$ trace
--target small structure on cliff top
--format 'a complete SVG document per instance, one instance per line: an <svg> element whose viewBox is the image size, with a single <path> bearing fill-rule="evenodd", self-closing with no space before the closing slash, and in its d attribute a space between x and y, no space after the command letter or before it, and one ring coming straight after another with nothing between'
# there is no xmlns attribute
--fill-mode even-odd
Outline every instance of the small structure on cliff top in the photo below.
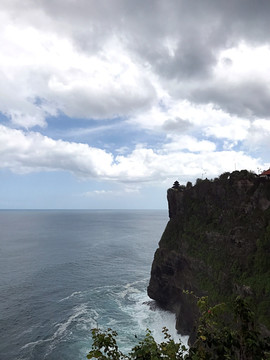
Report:
<svg viewBox="0 0 270 360"><path fill-rule="evenodd" d="M173 189L180 190L180 183L177 181L175 181L172 187Z"/></svg>
<svg viewBox="0 0 270 360"><path fill-rule="evenodd" d="M270 167L269 169L264 171L259 175L260 177L270 179Z"/></svg>
<svg viewBox="0 0 270 360"><path fill-rule="evenodd" d="M178 207L181 202L179 199L183 196L183 188L178 181L175 181L172 187L167 190L167 196L169 208L169 218L171 218L175 217L178 212Z"/></svg>

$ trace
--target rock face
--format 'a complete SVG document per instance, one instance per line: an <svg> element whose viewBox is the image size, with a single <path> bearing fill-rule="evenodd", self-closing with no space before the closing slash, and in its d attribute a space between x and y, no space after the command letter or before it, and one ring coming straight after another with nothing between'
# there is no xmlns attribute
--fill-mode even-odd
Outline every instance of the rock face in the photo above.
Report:
<svg viewBox="0 0 270 360"><path fill-rule="evenodd" d="M163 234L153 260L150 282L148 288L148 295L158 303L162 308L172 311L176 314L176 327L181 334L191 334L198 314L195 306L188 295L183 294L183 290L193 291L197 296L208 295L213 302L228 301L236 294L240 294L249 298L255 303L259 321L263 323L270 329L270 180L262 179L244 170L222 174L219 178L212 181L198 179L196 185L169 189L167 193L170 219Z"/></svg>

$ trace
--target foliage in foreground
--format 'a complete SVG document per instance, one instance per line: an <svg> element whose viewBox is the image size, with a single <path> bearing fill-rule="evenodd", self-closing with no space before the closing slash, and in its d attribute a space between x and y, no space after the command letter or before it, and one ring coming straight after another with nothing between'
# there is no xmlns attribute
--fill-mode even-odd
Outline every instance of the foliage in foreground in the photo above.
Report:
<svg viewBox="0 0 270 360"><path fill-rule="evenodd" d="M150 330L147 330L145 337L131 351L128 355L124 354L119 350L116 339L118 333L110 329L103 331L96 329L92 329L92 336L93 340L92 349L87 356L88 359L109 360L156 360L160 359L183 360L270 360L270 341L269 337L263 338L257 328L253 313L243 298L237 297L230 312L225 304L219 304L212 307L209 306L207 297L203 297L198 299L197 303L201 314L198 324L196 342L188 349L181 343L176 343L172 338L167 329L163 327L164 341L159 344L154 339Z"/></svg>

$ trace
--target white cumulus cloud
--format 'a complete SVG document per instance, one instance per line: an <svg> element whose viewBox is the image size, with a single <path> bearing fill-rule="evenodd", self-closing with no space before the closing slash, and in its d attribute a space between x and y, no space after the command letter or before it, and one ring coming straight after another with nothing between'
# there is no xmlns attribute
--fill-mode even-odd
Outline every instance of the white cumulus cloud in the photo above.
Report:
<svg viewBox="0 0 270 360"><path fill-rule="evenodd" d="M0 144L1 168L6 168L17 173L27 173L39 171L53 171L60 170L70 172L81 178L89 179L110 180L127 183L140 183L159 180L177 176L182 178L195 177L200 177L202 170L208 177L212 177L226 170L230 170L246 168L254 171L259 167L264 169L265 163L242 152L230 151L215 151L214 145L210 142L197 142L194 138L185 137L181 138L186 144L171 150L169 144L158 150L147 148L142 145L136 148L128 154L115 156L101 149L84 144L51 139L36 132L25 132L0 125ZM133 192L135 187L128 187L127 192ZM175 137L171 146L174 147L176 142Z"/></svg>

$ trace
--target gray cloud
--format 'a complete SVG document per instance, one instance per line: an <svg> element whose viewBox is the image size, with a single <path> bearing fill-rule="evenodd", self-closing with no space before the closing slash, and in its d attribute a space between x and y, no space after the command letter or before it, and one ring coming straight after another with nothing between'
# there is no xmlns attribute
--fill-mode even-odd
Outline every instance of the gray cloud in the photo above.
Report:
<svg viewBox="0 0 270 360"><path fill-rule="evenodd" d="M146 1L140 0L117 0L110 2L103 0L56 0L24 0L5 0L1 6L10 13L14 22L19 22L46 30L52 33L56 31L64 37L70 38L77 49L88 54L103 55L103 50L109 40L114 37L118 39L130 57L139 64L148 66L164 85L171 96L184 98L199 103L211 102L231 113L239 115L267 116L269 112L269 98L263 81L244 83L223 85L214 81L213 71L221 51L237 45L242 41L254 45L269 44L270 22L270 4L268 0L225 1L207 0L203 1L157 0ZM131 111L125 109L124 114L128 114L143 102L150 106L153 96L147 95L147 99L121 102L119 99L109 98L109 106L115 105L115 113L121 113L120 108L130 107ZM91 107L98 116L108 116L108 112L101 104L95 105L97 99L93 98L95 103Z"/></svg>
<svg viewBox="0 0 270 360"><path fill-rule="evenodd" d="M128 116L137 112L146 109L151 106L156 97L155 89L151 85L146 79L141 79L141 83L138 78L138 87L137 89L127 83L122 83L120 87L113 86L109 86L99 89L89 86L75 87L67 92L55 90L48 95L51 99L51 101L56 101L58 108L70 117L77 118L85 118L102 119Z"/></svg>
<svg viewBox="0 0 270 360"><path fill-rule="evenodd" d="M240 1L230 0L223 2L212 0L206 0L202 2L178 0L173 0L169 2L165 0L153 0L146 2L142 0L117 0L110 2L103 0L98 1L92 0L72 0L68 1L62 0L26 0L22 3L18 0L5 0L2 5L9 10L16 21L31 21L32 25L45 26L45 18L52 28L62 29L65 33L74 36L74 40L86 45L83 50L91 50L91 42L97 42L115 34L125 40L129 47L137 49L148 58L156 57L157 65L165 54L162 50L162 41L169 36L178 39L179 50L183 54L198 55L204 52L206 47L211 51L230 46L240 40L251 41L257 43L269 42L270 21L269 23L270 5L269 0L259 0L255 2L251 0ZM34 14L44 15L44 23L37 23Z"/></svg>
<svg viewBox="0 0 270 360"><path fill-rule="evenodd" d="M148 2L142 1L128 1L120 0L109 3L105 1L69 1L60 0L56 1L37 2L54 24L70 34L74 42L82 51L93 52L99 51L102 44L113 35L117 36L131 53L142 61L150 64L157 74L166 81L170 80L180 86L175 95L203 102L207 101L215 103L233 113L245 115L251 111L254 115L259 116L269 113L268 97L263 84L256 83L240 84L235 87L229 84L225 90L219 83L211 89L203 81L211 80L213 75L212 71L221 50L237 45L241 41L257 45L269 43L270 23L270 2L266 0L253 1L253 0L240 1L230 0L222 2L211 0L201 2L189 1L164 1L153 0ZM190 91L190 81L198 81L194 92ZM201 96L204 90L206 95ZM174 85L171 89L173 95Z"/></svg>
<svg viewBox="0 0 270 360"><path fill-rule="evenodd" d="M183 133L191 129L193 125L187 120L184 120L180 118L176 118L174 119L169 119L166 121L164 123L162 127L165 131L170 132Z"/></svg>
<svg viewBox="0 0 270 360"><path fill-rule="evenodd" d="M235 114L241 117L252 119L257 117L268 118L270 119L270 95L268 85L264 83L250 80L236 84L222 84L220 83L208 86L201 89L195 89L192 95L192 100L199 103L208 103L210 102L231 114Z"/></svg>

